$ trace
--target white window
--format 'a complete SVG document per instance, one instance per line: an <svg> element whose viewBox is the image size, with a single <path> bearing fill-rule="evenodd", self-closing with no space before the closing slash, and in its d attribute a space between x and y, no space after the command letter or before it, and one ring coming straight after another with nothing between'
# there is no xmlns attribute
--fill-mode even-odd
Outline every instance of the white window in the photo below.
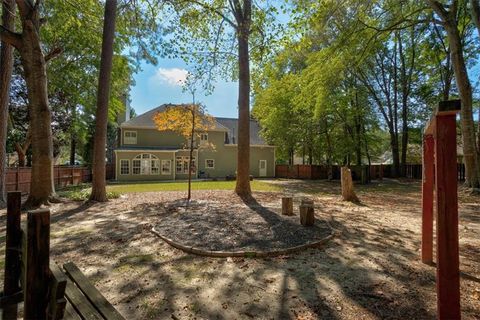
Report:
<svg viewBox="0 0 480 320"><path fill-rule="evenodd" d="M201 134L200 135L200 144L203 145L207 143L208 143L208 133L203 133Z"/></svg>
<svg viewBox="0 0 480 320"><path fill-rule="evenodd" d="M130 173L129 170L129 160L125 159L121 159L120 162L120 175L128 175Z"/></svg>
<svg viewBox="0 0 480 320"><path fill-rule="evenodd" d="M213 159L206 159L205 162L205 168L210 169L214 169L215 167L215 160Z"/></svg>
<svg viewBox="0 0 480 320"><path fill-rule="evenodd" d="M124 144L137 144L137 132L135 131L125 131L124 134Z"/></svg>
<svg viewBox="0 0 480 320"><path fill-rule="evenodd" d="M171 173L171 160L162 160L161 163L161 171L162 175L170 175Z"/></svg>
<svg viewBox="0 0 480 320"><path fill-rule="evenodd" d="M189 162L189 157L187 156L180 156L176 157L176 173L179 174L188 174ZM196 171L196 160L194 156L192 159L192 173L195 173Z"/></svg>
<svg viewBox="0 0 480 320"><path fill-rule="evenodd" d="M132 160L132 174L153 175L158 175L160 172L160 164L159 159L155 156L151 154L141 154L137 156Z"/></svg>

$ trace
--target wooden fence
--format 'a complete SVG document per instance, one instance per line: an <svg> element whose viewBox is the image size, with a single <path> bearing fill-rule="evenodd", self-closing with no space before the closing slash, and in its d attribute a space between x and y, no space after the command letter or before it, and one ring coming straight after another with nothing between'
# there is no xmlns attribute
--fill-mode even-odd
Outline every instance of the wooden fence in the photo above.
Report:
<svg viewBox="0 0 480 320"><path fill-rule="evenodd" d="M68 166L54 166L54 180L55 188L59 189L71 185L78 185L84 183L91 182L92 176L90 167ZM19 167L15 168L8 168L6 174L6 191L20 191L23 193L28 193L30 189L31 177L31 167ZM106 164L106 179L110 180L115 178L115 166L112 164Z"/></svg>
<svg viewBox="0 0 480 320"><path fill-rule="evenodd" d="M279 178L296 179L332 179L336 180L340 179L340 166L336 165L329 166L325 165L276 165L275 173L275 177ZM392 165L371 165L368 170L369 179L374 180L378 180L384 178L392 178ZM413 179L422 179L422 164L410 164L405 167L406 173L406 178ZM360 180L362 175L362 169L366 166L351 166L352 176L353 180ZM458 164L457 167L458 180L462 182L465 178L465 168L464 164Z"/></svg>

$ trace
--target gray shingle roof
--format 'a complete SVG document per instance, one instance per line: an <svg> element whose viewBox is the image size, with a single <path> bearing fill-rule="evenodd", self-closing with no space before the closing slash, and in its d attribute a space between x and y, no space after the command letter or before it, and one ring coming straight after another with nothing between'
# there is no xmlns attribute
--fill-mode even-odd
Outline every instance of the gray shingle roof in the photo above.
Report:
<svg viewBox="0 0 480 320"><path fill-rule="evenodd" d="M238 119L217 117L216 120L225 127L228 128L230 143L238 143ZM265 141L260 135L260 131L261 129L257 121L253 120L250 120L250 144L255 145L268 145Z"/></svg>
<svg viewBox="0 0 480 320"><path fill-rule="evenodd" d="M167 106L180 106L182 105L165 104L146 112L121 124L121 128L156 128L153 118L157 112L163 112ZM228 132L229 142L231 144L236 144L238 141L238 119L230 118L216 117L215 130L219 130ZM268 145L260 135L261 128L256 120L250 120L250 144L255 145Z"/></svg>
<svg viewBox="0 0 480 320"><path fill-rule="evenodd" d="M152 118L159 112L163 112L167 106L183 106L181 105L165 104L148 111L121 124L121 128L157 128ZM216 122L214 130L219 130L226 131L229 130L220 124L220 123Z"/></svg>

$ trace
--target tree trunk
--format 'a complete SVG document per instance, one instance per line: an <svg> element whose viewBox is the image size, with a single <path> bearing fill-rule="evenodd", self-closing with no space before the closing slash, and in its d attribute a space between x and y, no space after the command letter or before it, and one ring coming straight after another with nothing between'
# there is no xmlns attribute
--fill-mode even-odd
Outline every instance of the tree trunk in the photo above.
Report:
<svg viewBox="0 0 480 320"><path fill-rule="evenodd" d="M476 25L479 37L480 37L480 4L478 0L472 0L470 1L471 5L472 19ZM478 133L477 140L477 161L480 161L479 156L480 158L480 110L479 112L479 117L477 135ZM480 166L480 163L478 163L477 166ZM480 171L478 174L480 175ZM479 179L480 181L480 176Z"/></svg>
<svg viewBox="0 0 480 320"><path fill-rule="evenodd" d="M72 108L72 115L71 113L72 121L70 131L70 160L69 162L71 166L75 165L76 147L77 142L76 137L75 126L76 112L76 108L75 104Z"/></svg>
<svg viewBox="0 0 480 320"><path fill-rule="evenodd" d="M244 17L244 21L239 21L237 32L238 45L239 85L238 112L239 112L238 129L237 169L237 175L235 192L241 196L247 196L251 194L250 179L249 180L250 172L250 77L249 54L250 13ZM251 12L251 2L247 0L244 3L244 11Z"/></svg>
<svg viewBox="0 0 480 320"><path fill-rule="evenodd" d="M188 193L187 200L190 201L191 197L191 181L193 158L194 141L195 125L195 106L196 105L192 104L192 127L190 139L190 143L189 162L188 185Z"/></svg>
<svg viewBox="0 0 480 320"><path fill-rule="evenodd" d="M51 112L48 101L47 83L46 64L42 50L39 32L40 25L38 8L36 6L34 9L30 9L28 14L22 17L22 23L23 31L21 37L21 45L19 49L27 88L27 92L29 103L29 118L32 152L32 164L30 193L25 205L27 207L37 207L43 204L46 204L55 197L53 170L53 148L51 124Z"/></svg>
<svg viewBox="0 0 480 320"><path fill-rule="evenodd" d="M455 1L452 4L449 11L446 10L444 5L437 1L429 0L425 0L429 5L441 19L447 33L448 41L450 46L451 60L462 105L461 112L462 137L465 168L465 186L475 188L480 187L480 168L478 160L479 155L477 150L475 128L472 109L472 89L464 59L461 37L458 29L457 12L458 8Z"/></svg>
<svg viewBox="0 0 480 320"><path fill-rule="evenodd" d="M0 208L6 203L6 187L5 183L7 163L5 162L6 158L6 145L8 121L8 112L9 98L10 84L13 67L13 47L5 42L1 42L0 45ZM15 0L4 0L2 3L2 19L1 24L5 27L14 32L14 25Z"/></svg>
<svg viewBox="0 0 480 320"><path fill-rule="evenodd" d="M74 166L75 164L76 145L76 140L75 135L74 133L71 134L70 151L70 158L69 162L71 166Z"/></svg>
<svg viewBox="0 0 480 320"><path fill-rule="evenodd" d="M355 193L351 174L351 170L347 167L342 167L341 170L341 179L342 197L344 201L357 202L359 202L359 200Z"/></svg>
<svg viewBox="0 0 480 320"><path fill-rule="evenodd" d="M97 98L96 120L94 149L92 169L92 192L90 196L90 200L103 202L107 201L106 188L106 179L105 164L108 117L108 109L110 89L110 83L113 61L113 46L115 34L115 27L117 0L106 0L105 7L104 27L103 31L102 48L100 69Z"/></svg>
<svg viewBox="0 0 480 320"><path fill-rule="evenodd" d="M476 188L480 188L480 169L478 159L478 152L476 144L475 126L473 118L472 105L472 90L464 59L462 46L460 36L456 26L446 26L448 36L451 49L452 62L457 85L462 103L461 113L462 135L463 148L465 167L465 185L469 187Z"/></svg>
<svg viewBox="0 0 480 320"><path fill-rule="evenodd" d="M18 142L15 144L15 148L17 153L18 159L18 166L21 167L25 167L26 165L26 157L27 151L30 146L31 142L29 137L27 137L27 140L26 140L24 145L23 146L19 143Z"/></svg>

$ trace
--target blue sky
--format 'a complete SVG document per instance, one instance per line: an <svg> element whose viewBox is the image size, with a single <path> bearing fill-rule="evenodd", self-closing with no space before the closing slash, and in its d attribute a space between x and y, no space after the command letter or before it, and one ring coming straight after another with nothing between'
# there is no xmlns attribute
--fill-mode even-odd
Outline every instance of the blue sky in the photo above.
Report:
<svg viewBox="0 0 480 320"><path fill-rule="evenodd" d="M142 64L142 71L134 75L135 85L131 87L131 105L135 110L137 114L141 114L162 104L167 103L188 103L192 101L192 97L190 93L186 92L182 92L182 87L179 81L184 80L187 73L188 68L182 60L178 59L159 59L159 63L155 66L148 64ZM234 82L219 81L215 86L215 91L211 94L206 96L198 89L196 96L196 101L201 102L205 104L209 113L215 116L222 117L238 117L237 105L238 93L238 84Z"/></svg>

